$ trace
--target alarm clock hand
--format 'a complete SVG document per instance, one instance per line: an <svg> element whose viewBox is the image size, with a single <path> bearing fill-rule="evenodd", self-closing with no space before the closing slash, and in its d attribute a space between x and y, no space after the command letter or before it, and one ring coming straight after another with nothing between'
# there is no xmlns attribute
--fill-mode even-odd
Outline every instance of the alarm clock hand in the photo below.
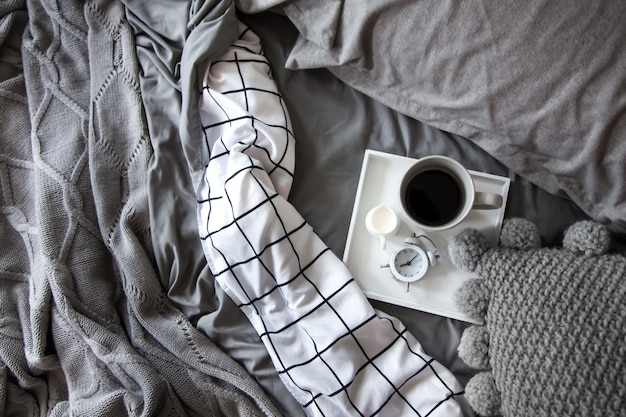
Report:
<svg viewBox="0 0 626 417"><path fill-rule="evenodd" d="M415 260L418 255L415 255L412 259L401 265L399 266L407 266L411 265L412 261Z"/></svg>

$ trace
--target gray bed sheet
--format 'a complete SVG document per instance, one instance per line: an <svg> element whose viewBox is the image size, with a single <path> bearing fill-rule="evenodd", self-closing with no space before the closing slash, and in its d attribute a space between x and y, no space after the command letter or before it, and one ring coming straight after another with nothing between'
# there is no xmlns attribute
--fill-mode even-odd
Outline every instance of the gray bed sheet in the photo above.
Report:
<svg viewBox="0 0 626 417"><path fill-rule="evenodd" d="M337 256L342 257L364 154L367 148L413 157L435 154L444 154L456 158L469 168L511 177L511 188L505 217L526 217L538 224L545 246L559 244L564 229L578 219L586 219L587 215L572 202L544 191L524 180L467 139L436 129L391 109L347 86L325 69L290 70L284 67L299 33L285 16L267 12L253 15L239 15L240 19L261 37L275 79L289 109L296 140L296 172L289 200ZM287 416L303 415L303 411L283 386L257 334L243 314L214 281L203 254L197 231L194 191L177 132L157 131L163 124L159 117L174 120L181 109L171 103L164 107L161 93L170 94L173 104L179 97L181 87L176 84L177 63L181 53L175 46L184 44L185 26L159 28L159 33L172 35L158 39L163 45L154 46L153 19L158 14L132 8L137 2L127 1L127 5L136 16L130 15L138 33L139 59L144 65L142 90L148 91L147 114L155 151L150 173L151 220L156 261L169 297L197 327L246 368L273 398ZM463 384L475 373L458 358L456 349L465 323L380 302L373 302L374 307L400 318L423 345L426 351L454 373ZM171 74L171 81L158 79L158 72ZM153 51L166 51L173 56L155 56ZM161 67L154 62L168 63L169 67ZM183 9L179 21L184 22Z"/></svg>
<svg viewBox="0 0 626 417"><path fill-rule="evenodd" d="M435 154L444 154L456 158L469 168L506 176L512 179L506 217L524 217L538 223L545 245L559 244L564 229L576 220L587 219L586 214L570 201L543 191L515 174L467 139L435 129L391 109L347 86L325 69L292 71L285 68L285 62L299 34L286 17L268 12L254 15L239 15L240 19L260 36L275 79L288 106L296 139L296 174L289 199L335 254L341 257L344 250L364 152L367 148L413 157ZM169 296L198 327L253 374L288 415L302 415L302 410L284 389L258 336L240 311L214 282L203 256L198 239L194 236L195 208L186 197L193 193L183 168L175 164L159 166L161 178L177 178L181 192L176 196L154 190L153 198L169 206L167 219L160 219L163 226L154 247L163 248L157 255ZM467 324L454 320L375 301L374 307L400 318L423 345L427 352L447 367L464 383L475 373L459 359L456 351L460 336ZM172 147L169 152L181 152Z"/></svg>
<svg viewBox="0 0 626 417"><path fill-rule="evenodd" d="M296 71L285 69L285 63L297 36L297 31L284 16L271 13L239 16L263 40L265 53L272 66L273 75L288 106L296 139L296 172L290 198L291 202L315 229L329 247L341 258L344 250L365 149L372 149L412 157L419 157L430 154L443 154L455 158L469 168L509 177L511 185L505 218L523 217L537 223L542 234L543 244L549 246L559 245L564 229L577 220L588 219L587 215L571 201L546 192L515 174L469 140L434 128L397 112L344 84L325 69L302 70ZM463 384L475 373L458 358L457 351L460 335L467 325L459 321L372 300L374 307L401 319L423 345L426 351L452 371ZM213 334L211 328L201 326L207 321L205 316L198 324L209 334Z"/></svg>
<svg viewBox="0 0 626 417"><path fill-rule="evenodd" d="M2 86L4 107L2 112L4 167L3 184L12 203L30 216L17 217L12 206L4 209L3 228L3 267L7 275L5 297L16 314L30 305L39 326L16 326L16 336L2 343L25 355L22 332L37 330L36 343L50 340L48 276L55 278L55 298L69 301L51 323L80 321L70 332L55 326L57 345L37 344L37 367L32 368L22 356L17 357L24 376L36 371L41 390L58 394L59 414L83 393L67 389L66 375L46 367L59 361L48 356L52 349L71 351L72 378L81 390L89 369L96 369L110 381L118 380L119 362L139 364L150 393L159 393L146 398L135 396L136 405L158 407L166 397L177 403L178 395L207 414L205 393L245 405L245 398L272 411L259 389L237 365L186 324L180 312L255 377L287 417L305 414L279 379L259 336L239 309L215 282L207 265L198 234L195 191L188 163L195 149L183 149L180 135L193 134L194 102L192 69L226 50L237 35L238 18L244 21L262 38L275 80L289 108L296 140L296 170L290 200L338 257L343 253L364 152L367 148L414 157L442 153L462 161L469 168L507 176L512 179L506 217L523 216L537 223L547 246L559 244L564 228L587 215L570 201L547 193L519 177L467 139L428 126L395 111L345 85L325 69L292 71L284 67L299 34L286 17L270 13L237 17L232 1L210 0L156 1L126 0L122 3L104 0L58 10L56 1L8 2L0 10L14 12L16 32L3 39L11 20L3 20ZM456 348L466 323L378 302L374 306L401 319L429 353L465 383L474 372L458 359ZM84 330L82 323L88 323L98 347L113 347L110 351L67 342ZM46 113L31 112L52 91L65 99L54 103ZM29 279L45 269L47 275L36 282L45 289L35 306ZM24 233L37 249L35 262L20 245L16 230ZM62 83L50 81L39 60L50 66L59 64ZM235 377L238 395L222 392L227 376ZM80 230L82 234L68 254L64 249L69 234ZM108 393L117 386L102 384L102 404L112 406ZM0 381L13 383L11 366L0 368ZM81 177L69 195L62 190L74 173ZM108 354L116 348L142 353L145 357ZM81 230L64 210L70 208L81 217ZM135 406L125 395L119 395L120 408ZM40 140L45 146L32 152L30 139ZM20 39L26 39L26 59L20 58ZM36 135L31 137L31 116L37 116ZM615 236L617 249L624 251L624 237ZM73 269L55 262L62 254ZM122 171L117 154L129 159ZM63 166L57 171L48 169L49 161ZM175 385L161 384L160 374ZM134 383L120 389L136 392ZM98 405L91 396L83 405ZM40 52L51 44L50 56ZM31 34L20 37L25 25ZM21 391L8 391L22 399Z"/></svg>

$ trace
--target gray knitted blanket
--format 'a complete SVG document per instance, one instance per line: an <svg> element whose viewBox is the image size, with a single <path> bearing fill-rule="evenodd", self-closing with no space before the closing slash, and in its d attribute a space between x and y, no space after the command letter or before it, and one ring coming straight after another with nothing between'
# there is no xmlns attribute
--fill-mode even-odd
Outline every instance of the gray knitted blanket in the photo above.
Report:
<svg viewBox="0 0 626 417"><path fill-rule="evenodd" d="M152 154L138 83L139 68L133 37L123 5L112 1L65 2L8 0L0 3L0 236L0 415L8 415L113 415L276 415L277 410L247 374L190 324L165 296L152 261L146 174ZM214 10L211 3L197 7L197 23ZM218 42L214 36L205 42Z"/></svg>

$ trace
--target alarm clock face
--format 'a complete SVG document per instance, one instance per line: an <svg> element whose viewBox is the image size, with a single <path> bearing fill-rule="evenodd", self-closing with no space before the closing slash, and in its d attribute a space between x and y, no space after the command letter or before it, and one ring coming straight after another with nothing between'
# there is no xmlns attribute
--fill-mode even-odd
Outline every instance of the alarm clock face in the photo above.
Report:
<svg viewBox="0 0 626 417"><path fill-rule="evenodd" d="M419 247L411 245L403 247L397 250L391 255L390 264L391 271L395 278L403 282L413 282L422 278L426 273L429 267L429 260L425 251Z"/></svg>

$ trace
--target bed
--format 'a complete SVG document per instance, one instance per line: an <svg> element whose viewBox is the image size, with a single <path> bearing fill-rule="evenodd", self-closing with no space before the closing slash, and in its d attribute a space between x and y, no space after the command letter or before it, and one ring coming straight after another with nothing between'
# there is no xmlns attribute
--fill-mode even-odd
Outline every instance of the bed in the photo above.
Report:
<svg viewBox="0 0 626 417"><path fill-rule="evenodd" d="M621 2L572 3L539 1L529 4L386 1L175 1L94 0L80 3L45 0L14 0L0 4L0 182L2 192L0 250L0 410L6 415L476 415L464 397L464 387L477 371L459 358L458 347L468 322L366 298L343 261L366 150L414 158L435 154L450 156L471 169L510 179L504 219L522 217L537 224L543 246L559 246L566 227L582 219L598 222L610 231L612 253L626 255L626 53L624 49L626 8ZM621 330L626 322L620 312L614 321ZM624 309L623 285L615 294ZM624 352L624 335L615 342Z"/></svg>

